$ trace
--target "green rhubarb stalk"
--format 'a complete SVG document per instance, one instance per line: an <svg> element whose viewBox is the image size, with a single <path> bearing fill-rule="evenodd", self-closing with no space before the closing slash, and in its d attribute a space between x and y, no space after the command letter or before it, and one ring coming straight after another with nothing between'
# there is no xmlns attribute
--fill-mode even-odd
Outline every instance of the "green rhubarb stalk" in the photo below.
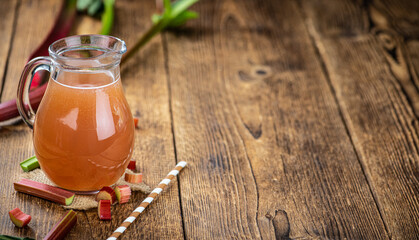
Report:
<svg viewBox="0 0 419 240"><path fill-rule="evenodd" d="M189 11L188 8L195 4L199 0L179 0L172 3L168 0L164 0L164 12L160 15L156 14L152 16L153 25L123 57L121 63L122 64L130 58L141 48L150 40L157 34L167 28L173 27L177 27L185 23L190 19L197 18L199 14L193 11Z"/></svg>
<svg viewBox="0 0 419 240"><path fill-rule="evenodd" d="M109 35L112 29L112 28L114 21L114 10L115 0L77 0L77 10L83 12L87 12L91 16L96 16L101 15L101 22L102 26L100 32L98 32L102 35Z"/></svg>
<svg viewBox="0 0 419 240"><path fill-rule="evenodd" d="M36 157L37 156L33 156L29 158L20 163L20 165L24 172L28 172L40 167L39 163Z"/></svg>
<svg viewBox="0 0 419 240"><path fill-rule="evenodd" d="M109 35L112 29L113 24L114 20L114 6L115 0L105 0L103 1L104 5L104 11L101 18L102 28L100 32L100 34L105 35Z"/></svg>

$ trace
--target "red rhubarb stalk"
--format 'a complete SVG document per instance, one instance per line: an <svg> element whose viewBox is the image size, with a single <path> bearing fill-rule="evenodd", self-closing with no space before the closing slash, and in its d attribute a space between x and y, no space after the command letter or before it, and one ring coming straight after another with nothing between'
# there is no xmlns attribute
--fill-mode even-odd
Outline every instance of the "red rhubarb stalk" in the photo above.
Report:
<svg viewBox="0 0 419 240"><path fill-rule="evenodd" d="M116 196L115 192L111 187L105 186L97 193L96 197L96 201L105 200L110 200L112 204L116 202Z"/></svg>
<svg viewBox="0 0 419 240"><path fill-rule="evenodd" d="M62 5L60 12L58 15L54 25L48 35L42 43L30 56L28 60L32 59L39 56L48 56L48 48L53 42L69 35L72 26L76 15L76 0L66 0ZM30 100L32 108L35 110L37 109L42 98L46 88L46 84L40 85L42 81L48 75L43 71L38 71L35 75L32 81L31 87L37 87L30 94ZM13 118L19 116L19 112L18 112L15 99L7 101L0 103L0 122L8 120Z"/></svg>
<svg viewBox="0 0 419 240"><path fill-rule="evenodd" d="M9 211L9 215L11 220L15 226L21 228L27 225L31 220L31 216L24 213L18 208L12 209L14 210Z"/></svg>
<svg viewBox="0 0 419 240"><path fill-rule="evenodd" d="M127 168L133 171L136 171L136 161L135 160L131 160L129 163Z"/></svg>
<svg viewBox="0 0 419 240"><path fill-rule="evenodd" d="M52 240L63 239L74 226L77 222L77 214L73 210L69 210L57 223L49 233L45 236L44 240Z"/></svg>
<svg viewBox="0 0 419 240"><path fill-rule="evenodd" d="M134 124L135 128L138 128L138 124L139 118L135 117L132 119L134 120Z"/></svg>
<svg viewBox="0 0 419 240"><path fill-rule="evenodd" d="M15 99L0 103L0 122L8 120L13 118L19 116L19 112L18 112L16 103L16 99ZM46 87L47 89L47 84L44 84L30 92L29 97L30 95L30 100L32 108L35 110L37 109L44 94Z"/></svg>
<svg viewBox="0 0 419 240"><path fill-rule="evenodd" d="M14 183L15 190L24 193L42 198L64 205L70 205L74 199L75 193L59 188L27 179L23 179L18 182Z"/></svg>
<svg viewBox="0 0 419 240"><path fill-rule="evenodd" d="M110 200L100 200L99 202L98 211L98 215L101 221L102 220L111 220L111 204Z"/></svg>
<svg viewBox="0 0 419 240"><path fill-rule="evenodd" d="M29 57L28 61L36 57L43 56L48 56L49 54L48 49L51 44L56 41L69 35L72 26L75 19L76 13L76 4L77 0L67 0L62 3L60 11L56 19L53 27L47 36L42 43ZM41 82L43 74L36 74L32 80L31 87L35 87L39 86L42 82Z"/></svg>
<svg viewBox="0 0 419 240"><path fill-rule="evenodd" d="M142 181L142 173L132 173L134 174L129 173L125 173L125 181L127 182L136 184L137 183L141 183Z"/></svg>
<svg viewBox="0 0 419 240"><path fill-rule="evenodd" d="M123 185L115 187L115 192L119 203L122 204L128 202L130 198L131 194L131 190L129 186L127 185Z"/></svg>

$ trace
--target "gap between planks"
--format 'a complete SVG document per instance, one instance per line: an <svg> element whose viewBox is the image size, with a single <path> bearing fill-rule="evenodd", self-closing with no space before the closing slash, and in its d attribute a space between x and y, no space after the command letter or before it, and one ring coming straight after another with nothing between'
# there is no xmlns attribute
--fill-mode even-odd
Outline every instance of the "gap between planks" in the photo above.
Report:
<svg viewBox="0 0 419 240"><path fill-rule="evenodd" d="M14 41L15 33L16 33L19 10L21 2L22 1L18 0L15 6L14 10L12 27L12 31L9 42L10 42L9 48L7 53L7 57L6 59L2 81L0 89L0 101L1 103L1 99L5 85L6 80L8 71L8 67L10 59ZM3 100L5 101L9 100L7 99Z"/></svg>
<svg viewBox="0 0 419 240"><path fill-rule="evenodd" d="M168 47L167 42L166 33L161 33L161 40L163 49L164 63L164 67L166 75L167 86L168 88L168 101L170 118L171 126L172 138L174 153L175 161L175 165L178 161L177 152L176 140L175 138L174 123L172 105L172 92L170 80L169 62L168 53ZM185 225L185 220L183 214L184 213L182 203L181 191L180 176L178 175L176 176L177 180L178 190L179 203L181 215L182 223L182 227L184 239L185 240L187 239Z"/></svg>
<svg viewBox="0 0 419 240"><path fill-rule="evenodd" d="M335 89L332 84L329 73L314 36L316 30L315 30L313 26L308 24L309 18L307 14L305 13L302 5L301 0L297 1L298 8L302 17L304 21L304 26L308 34L311 44L313 47L315 54L319 61L321 67L321 71L324 75L326 79L327 84L331 92L338 109L339 115L342 121L347 135L350 140L353 149L364 176L368 185L368 188L374 200L375 205L378 211L383 224L386 231L386 235L390 237L387 224L384 220L382 210L378 203L376 194L372 190L371 181L365 172L365 166L360 159L359 153L354 143L352 136L348 127L347 122L342 112L342 107L337 97Z"/></svg>

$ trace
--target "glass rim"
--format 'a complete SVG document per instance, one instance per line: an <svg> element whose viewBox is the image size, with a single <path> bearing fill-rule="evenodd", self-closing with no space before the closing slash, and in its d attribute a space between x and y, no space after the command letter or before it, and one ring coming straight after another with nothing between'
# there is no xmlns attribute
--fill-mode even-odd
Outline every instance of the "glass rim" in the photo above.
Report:
<svg viewBox="0 0 419 240"><path fill-rule="evenodd" d="M95 60L105 58L116 54L120 58L127 50L125 42L119 38L113 36L96 34L85 34L81 35L74 35L62 38L52 43L48 48L49 55L55 60ZM61 55L64 51L62 50L80 47L90 47L96 47L107 50L104 53L97 56L81 58L70 57ZM98 44L101 43L109 43L114 40L114 47L112 48Z"/></svg>

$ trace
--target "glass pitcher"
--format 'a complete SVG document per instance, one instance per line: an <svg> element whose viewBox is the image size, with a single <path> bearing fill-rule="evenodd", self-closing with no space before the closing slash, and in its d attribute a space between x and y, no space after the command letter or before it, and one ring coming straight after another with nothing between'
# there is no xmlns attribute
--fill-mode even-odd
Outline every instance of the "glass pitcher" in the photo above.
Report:
<svg viewBox="0 0 419 240"><path fill-rule="evenodd" d="M50 180L60 187L69 190L82 192L97 191L103 187L112 185L122 176L128 164L132 154L134 142L134 124L131 112L124 95L120 77L120 70L119 66L122 54L127 50L124 41L114 37L98 35L81 35L64 38L53 43L49 48L49 57L39 57L28 62L24 69L19 83L17 103L20 114L27 125L33 129L33 141L36 156L43 171ZM50 79L45 93L36 114L32 109L29 102L29 89L34 74L40 69L50 71Z"/></svg>

